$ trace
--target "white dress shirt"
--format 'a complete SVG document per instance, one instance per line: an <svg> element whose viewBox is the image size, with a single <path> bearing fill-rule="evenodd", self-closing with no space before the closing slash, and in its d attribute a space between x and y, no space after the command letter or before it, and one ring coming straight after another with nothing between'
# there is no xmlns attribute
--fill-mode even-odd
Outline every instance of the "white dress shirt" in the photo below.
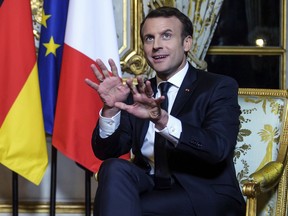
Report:
<svg viewBox="0 0 288 216"><path fill-rule="evenodd" d="M150 174L154 174L154 144L155 132L159 133L168 140L172 142L176 146L180 137L182 130L182 125L180 121L176 118L170 115L169 116L167 125L164 129L160 131L156 129L154 123L150 122L148 130L146 136L145 136L143 145L141 149L142 154L149 160L149 164L151 165L151 169ZM172 77L168 81L173 85L169 88L168 93L168 102L169 100L168 109L168 113L170 113L179 89L186 74L189 66L187 62L183 69L178 72ZM101 115L102 110L100 110L99 117L100 115L99 122L100 134L101 138L105 138L111 135L120 125L120 121L121 111L111 118L106 118ZM161 96L161 94L158 87L158 89L155 97L157 98ZM157 88L159 85L162 81L157 77Z"/></svg>

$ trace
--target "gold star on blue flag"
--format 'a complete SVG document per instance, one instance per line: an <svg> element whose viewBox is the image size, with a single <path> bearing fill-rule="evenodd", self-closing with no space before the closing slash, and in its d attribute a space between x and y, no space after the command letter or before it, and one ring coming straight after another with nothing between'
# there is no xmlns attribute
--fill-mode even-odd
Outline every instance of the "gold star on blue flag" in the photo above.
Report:
<svg viewBox="0 0 288 216"><path fill-rule="evenodd" d="M42 105L45 129L46 133L51 134L52 136L53 131L55 111L60 73L65 32L68 8L69 0L45 0L44 2L42 15L41 30L38 58L38 65L40 88L42 101Z"/></svg>
<svg viewBox="0 0 288 216"><path fill-rule="evenodd" d="M46 52L45 56L49 55L51 53L55 56L56 56L56 52L57 48L58 48L62 45L58 44L57 45L54 41L54 39L52 35L48 43L43 43L43 44L46 48L47 49Z"/></svg>

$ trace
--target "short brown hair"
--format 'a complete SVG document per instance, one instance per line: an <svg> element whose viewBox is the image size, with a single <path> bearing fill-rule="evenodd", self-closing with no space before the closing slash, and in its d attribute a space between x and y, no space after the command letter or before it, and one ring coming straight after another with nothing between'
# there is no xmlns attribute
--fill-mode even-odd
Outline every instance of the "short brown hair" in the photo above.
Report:
<svg viewBox="0 0 288 216"><path fill-rule="evenodd" d="M148 13L149 14L145 17L140 26L140 36L143 43L143 39L142 30L144 25L147 19L151 18L164 17L168 18L174 16L182 23L182 33L181 33L183 41L187 36L191 36L192 38L193 32L193 25L191 21L187 16L177 9L178 8L163 6L165 7L160 7Z"/></svg>

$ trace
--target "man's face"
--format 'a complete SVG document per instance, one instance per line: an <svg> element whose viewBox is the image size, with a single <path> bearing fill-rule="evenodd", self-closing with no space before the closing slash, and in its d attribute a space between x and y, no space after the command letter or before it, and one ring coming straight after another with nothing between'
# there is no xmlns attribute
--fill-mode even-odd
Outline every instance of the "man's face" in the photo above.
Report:
<svg viewBox="0 0 288 216"><path fill-rule="evenodd" d="M189 36L183 40L181 36L182 30L182 24L175 16L167 18L162 17L152 18L148 18L145 22L142 31L144 53L149 65L155 70L160 78L164 80L168 79L184 67L186 62L186 57L185 52L189 51L191 47L192 42L192 38Z"/></svg>

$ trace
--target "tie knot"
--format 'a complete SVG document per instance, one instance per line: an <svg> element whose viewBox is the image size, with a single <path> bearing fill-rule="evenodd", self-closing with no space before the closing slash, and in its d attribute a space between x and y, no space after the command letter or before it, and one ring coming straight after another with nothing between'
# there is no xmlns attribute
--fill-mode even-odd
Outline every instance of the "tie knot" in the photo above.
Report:
<svg viewBox="0 0 288 216"><path fill-rule="evenodd" d="M161 95L167 95L167 93L169 89L172 85L170 82L162 82L161 84L160 82L159 88L160 86Z"/></svg>

